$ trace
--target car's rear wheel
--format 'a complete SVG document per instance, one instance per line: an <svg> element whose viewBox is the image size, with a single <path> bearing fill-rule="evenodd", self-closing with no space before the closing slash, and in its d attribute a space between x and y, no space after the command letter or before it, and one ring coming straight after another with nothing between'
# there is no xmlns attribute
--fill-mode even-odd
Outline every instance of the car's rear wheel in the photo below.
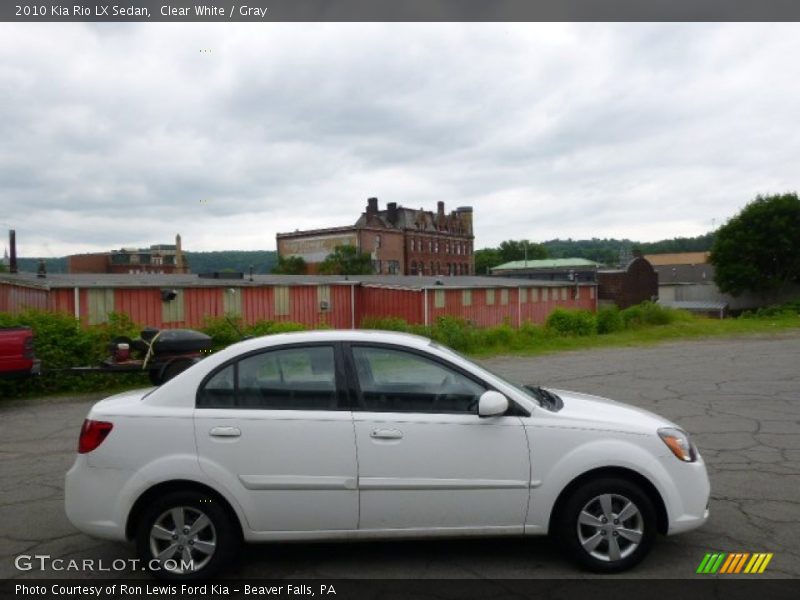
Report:
<svg viewBox="0 0 800 600"><path fill-rule="evenodd" d="M567 499L559 514L554 532L562 545L577 562L589 570L608 573L626 570L641 561L650 550L656 534L656 514L652 502L644 491L636 484L624 479L604 478L587 482L575 490Z"/></svg>
<svg viewBox="0 0 800 600"><path fill-rule="evenodd" d="M238 544L236 530L226 510L211 496L195 492L188 491L170 493L152 503L143 514L138 524L136 540L138 553L145 567L157 578L177 580L191 580L211 577L221 569L234 554Z"/></svg>

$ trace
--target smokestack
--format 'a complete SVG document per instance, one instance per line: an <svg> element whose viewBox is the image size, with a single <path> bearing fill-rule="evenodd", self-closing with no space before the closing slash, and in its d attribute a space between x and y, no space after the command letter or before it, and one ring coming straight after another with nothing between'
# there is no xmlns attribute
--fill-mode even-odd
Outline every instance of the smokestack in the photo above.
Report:
<svg viewBox="0 0 800 600"><path fill-rule="evenodd" d="M373 198L368 198L367 211L366 211L368 216L373 215L377 215L378 209L378 201L377 197L371 197Z"/></svg>
<svg viewBox="0 0 800 600"><path fill-rule="evenodd" d="M14 231L13 229L9 231L10 257L9 269L10 273L16 273L18 272L15 229Z"/></svg>
<svg viewBox="0 0 800 600"><path fill-rule="evenodd" d="M459 215L465 231L468 235L473 233L473 208L468 206L458 207L457 212Z"/></svg>
<svg viewBox="0 0 800 600"><path fill-rule="evenodd" d="M182 250L181 238L180 234L176 234L175 240L176 250L175 260L176 272L183 273L184 271L183 255Z"/></svg>
<svg viewBox="0 0 800 600"><path fill-rule="evenodd" d="M387 204L387 219L390 224L395 225L397 222L398 213L397 210L397 202L391 202Z"/></svg>

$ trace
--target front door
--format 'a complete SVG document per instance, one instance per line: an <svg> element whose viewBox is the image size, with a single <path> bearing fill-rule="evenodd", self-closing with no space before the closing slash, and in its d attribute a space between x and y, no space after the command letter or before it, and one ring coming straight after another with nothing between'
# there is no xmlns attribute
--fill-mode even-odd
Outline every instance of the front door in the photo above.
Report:
<svg viewBox="0 0 800 600"><path fill-rule="evenodd" d="M501 533L522 533L529 495L530 467L526 434L519 418L511 415L485 418L477 416L478 399L487 388L482 382L437 357L404 348L381 345L352 344L349 356L352 375L357 381L359 410L353 412L359 463L360 530L416 530L429 533L432 529L493 529Z"/></svg>
<svg viewBox="0 0 800 600"><path fill-rule="evenodd" d="M195 414L195 434L201 467L207 475L226 487L241 504L251 529L258 532L293 532L356 529L358 521L357 468L351 411L341 399L341 377L335 345L282 346L241 358L219 369L200 387Z"/></svg>

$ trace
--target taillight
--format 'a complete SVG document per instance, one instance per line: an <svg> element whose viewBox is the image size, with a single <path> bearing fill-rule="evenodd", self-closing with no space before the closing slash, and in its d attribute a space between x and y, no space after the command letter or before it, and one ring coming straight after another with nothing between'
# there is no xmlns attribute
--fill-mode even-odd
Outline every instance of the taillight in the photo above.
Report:
<svg viewBox="0 0 800 600"><path fill-rule="evenodd" d="M98 447L105 439L113 428L113 424L108 422L85 419L80 434L78 448L78 453L89 453Z"/></svg>

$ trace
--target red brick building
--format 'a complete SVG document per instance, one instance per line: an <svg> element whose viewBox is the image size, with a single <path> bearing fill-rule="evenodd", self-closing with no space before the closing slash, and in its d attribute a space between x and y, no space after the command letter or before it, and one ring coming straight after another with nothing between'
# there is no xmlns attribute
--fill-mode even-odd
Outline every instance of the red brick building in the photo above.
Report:
<svg viewBox="0 0 800 600"><path fill-rule="evenodd" d="M461 207L446 215L444 202L438 202L437 212L405 208L393 202L388 204L385 210L379 210L377 198L369 198L365 211L353 226L280 233L276 236L278 253L281 257L300 256L306 261L310 273L315 273L319 264L339 245L352 245L371 255L375 273L389 275L474 275L474 257L473 212L471 207Z"/></svg>
<svg viewBox="0 0 800 600"><path fill-rule="evenodd" d="M152 245L148 248L125 248L103 253L92 253L72 255L67 257L67 268L69 273L157 274L175 274L190 273L189 268L182 251L181 236L177 235L175 245L167 244Z"/></svg>

